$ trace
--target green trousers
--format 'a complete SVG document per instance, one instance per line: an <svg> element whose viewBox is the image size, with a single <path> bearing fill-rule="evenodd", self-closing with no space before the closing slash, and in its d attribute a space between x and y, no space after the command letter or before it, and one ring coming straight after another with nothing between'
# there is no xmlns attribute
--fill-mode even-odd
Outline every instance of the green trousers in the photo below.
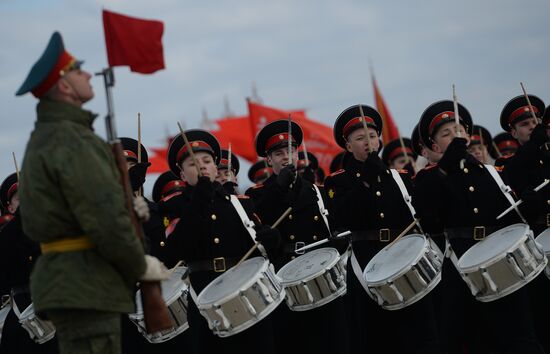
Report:
<svg viewBox="0 0 550 354"><path fill-rule="evenodd" d="M56 328L56 332L58 339L60 354L121 354L121 335L120 322L121 314L117 312L107 312L91 310L68 309L47 311L48 318L52 321Z"/></svg>

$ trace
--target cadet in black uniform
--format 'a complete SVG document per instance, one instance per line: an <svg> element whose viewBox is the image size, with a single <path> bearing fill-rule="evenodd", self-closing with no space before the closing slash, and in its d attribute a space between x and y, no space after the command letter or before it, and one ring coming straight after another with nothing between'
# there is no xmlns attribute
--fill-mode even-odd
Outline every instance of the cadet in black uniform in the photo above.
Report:
<svg viewBox="0 0 550 354"><path fill-rule="evenodd" d="M479 240L493 232L506 226L521 221L517 214L511 213L497 221L496 216L510 205L508 201L486 167L467 152L467 143L473 126L470 114L464 106L458 104L460 126L456 127L452 101L439 101L428 107L422 115L419 125L421 140L434 151L443 154L438 164L426 169L421 179L416 178L413 199L424 230L441 246L445 241L443 235L444 231L454 252L458 258ZM476 301L452 264L448 260L444 263L442 280L433 296L438 295L438 319L443 349L450 353L463 353L465 349L469 352L482 353L541 353L540 346L534 334L525 289L521 289L496 301L485 303ZM458 128L462 138L456 137Z"/></svg>
<svg viewBox="0 0 550 354"><path fill-rule="evenodd" d="M160 174L153 186L152 195L153 201L159 206L159 211L163 218L163 223L166 229L165 234L170 232L171 225L176 223L173 221L179 217L179 209L176 196L181 195L185 187L185 182L181 180L179 176L177 176L170 170ZM160 246L165 247L165 241L161 241Z"/></svg>
<svg viewBox="0 0 550 354"><path fill-rule="evenodd" d="M229 151L222 148L220 161L218 165L218 173L216 177L216 181L221 184L226 190L230 194L237 194L238 183L237 176L239 172L240 168L240 163L238 158L235 154L231 153L231 171L229 171Z"/></svg>
<svg viewBox="0 0 550 354"><path fill-rule="evenodd" d="M172 172L178 173L187 184L183 193L172 198L179 199L180 212L179 219L173 231L168 235L166 243L167 255L167 264L171 266L182 259L189 268L191 285L197 295L211 282L221 274L236 264L254 243L233 205L229 193L215 180L217 173L217 164L220 158L220 145L213 135L203 130L189 130L185 132L200 167L200 176L181 135L175 138L169 148L168 161ZM250 328L241 333L224 338L216 337L209 328L206 319L201 316L195 304L189 299L188 319L193 340L185 349L197 353L272 353L274 346L271 316L263 319ZM262 243L268 252L277 247L281 237L276 230L257 224L256 240ZM250 218L254 220L249 199L240 197L240 201Z"/></svg>
<svg viewBox="0 0 550 354"><path fill-rule="evenodd" d="M296 162L296 167L298 175L310 182L317 185L322 185L323 179L319 180L317 172L319 169L319 163L317 158L312 152L307 152L307 160L304 151L298 151L298 159Z"/></svg>
<svg viewBox="0 0 550 354"><path fill-rule="evenodd" d="M312 182L298 173L295 167L299 163L297 148L302 144L302 131L299 125L293 122L290 138L288 132L288 120L279 120L266 125L256 136L256 151L259 156L266 157L274 172L263 184L252 188L247 191L254 203L256 211L264 223L272 224L291 206L293 211L278 226L282 239L281 253L273 261L276 271L299 255L295 254L295 249L331 236L329 226L325 221L326 213L319 208L318 200L323 198L320 188L316 190ZM278 353L296 352L325 353L344 352L348 351L348 341L343 296L327 304L311 310L300 312L291 311L285 304L276 310L275 317L277 340L277 349ZM312 165L303 167L305 175L313 179ZM342 244L338 245L340 253L344 252L348 244L344 239ZM292 146L292 157L289 156L289 138ZM323 247L332 246L328 244Z"/></svg>
<svg viewBox="0 0 550 354"><path fill-rule="evenodd" d="M538 212L526 217L536 237L550 226L550 187L548 186L538 192L533 192L534 188L546 179L550 179L550 153L549 149L550 141L548 134L548 126L540 122L545 106L542 100L536 96L528 95L536 118L533 118L525 96L518 96L509 101L502 110L500 121L502 128L509 132L518 141L520 145L515 154L507 159L504 169L506 175L512 188L522 199L531 203ZM532 283L528 285L537 334L546 352L550 352L550 339L548 335L548 326L547 315L550 311L550 305L547 298L550 293L550 282L544 275L540 275Z"/></svg>
<svg viewBox="0 0 550 354"><path fill-rule="evenodd" d="M415 175L416 167L416 159L418 155L416 153L412 148L412 144L411 139L404 137L400 139L395 139L387 143L382 150L382 161L390 168L401 170L406 169L411 177ZM401 142L402 139L403 145Z"/></svg>
<svg viewBox="0 0 550 354"><path fill-rule="evenodd" d="M495 146L492 157L495 159L495 166L503 167L507 161L509 157L513 156L517 150L519 146L519 144L515 138L508 132L501 132L493 137L493 142Z"/></svg>
<svg viewBox="0 0 550 354"><path fill-rule="evenodd" d="M380 133L382 129L382 120L376 109L362 104L365 122L368 127L368 136L365 131L359 107L355 105L344 110L337 119L334 126L334 137L337 143L351 154L344 165L344 169L334 173L325 179L325 188L331 201L329 209L335 217L337 226L352 231L352 247L361 269L383 248L398 236L413 220L411 213L395 180L378 155ZM351 353L431 353L438 352L438 344L433 311L430 295L412 305L397 311L389 311L382 308L368 296L352 270L351 262L348 262L347 291L349 306L351 341ZM412 184L407 174L399 173L403 181L409 190Z"/></svg>
<svg viewBox="0 0 550 354"><path fill-rule="evenodd" d="M470 137L470 142L468 146L468 152L474 156L477 160L484 164L488 164L490 161L490 156L495 154L490 152L494 149L490 132L485 128L479 125L474 125L472 129L472 134Z"/></svg>
<svg viewBox="0 0 550 354"><path fill-rule="evenodd" d="M273 170L268 164L266 160L260 160L253 164L250 168L248 172L248 177L251 182L255 184L260 184L262 183L273 174Z"/></svg>
<svg viewBox="0 0 550 354"><path fill-rule="evenodd" d="M4 180L0 187L0 203L12 217L0 232L0 279L1 295L9 294L12 307L4 323L0 344L0 354L9 354L58 353L56 337L43 344L36 343L30 338L29 334L21 325L13 309L14 302L21 313L32 303L29 287L29 281L31 272L36 260L41 253L39 244L31 240L23 233L18 209L19 205L17 174L13 173Z"/></svg>

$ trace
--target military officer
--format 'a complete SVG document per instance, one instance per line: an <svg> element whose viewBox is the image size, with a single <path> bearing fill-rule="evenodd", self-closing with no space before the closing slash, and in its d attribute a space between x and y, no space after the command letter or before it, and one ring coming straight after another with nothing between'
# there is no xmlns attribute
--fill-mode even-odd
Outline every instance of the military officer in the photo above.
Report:
<svg viewBox="0 0 550 354"><path fill-rule="evenodd" d="M180 134L175 138L169 148L168 160L171 171L180 175L186 186L182 194L172 197L179 200L179 219L167 237L166 246L168 259L167 264L173 264L183 259L189 269L189 279L194 292L198 294L211 282L224 272L236 264L254 243L252 236L245 227L229 194L215 179L217 175L217 168L220 158L220 147L216 138L205 130L186 130L185 135L189 141L194 157L190 153ZM188 318L192 340L189 351L199 353L255 353L261 350L270 353L274 346L270 315L245 331L225 338L216 337L209 328L206 319L199 314L196 304L189 299ZM269 253L279 245L280 237L277 231L261 225L254 215L249 198L239 197L239 202L246 211L248 217L256 223L256 240L262 243ZM200 166L200 176L195 162ZM253 255L260 255L257 251Z"/></svg>
<svg viewBox="0 0 550 354"><path fill-rule="evenodd" d="M458 258L479 240L502 227L522 221L519 216L511 213L499 221L495 217L510 204L488 169L468 152L467 146L473 126L471 117L467 109L459 103L458 108L460 120L457 126L452 101L444 100L430 105L421 116L419 130L421 138L431 150L443 154L437 165L426 170L421 179L416 178L413 199L424 230L442 246L444 231L454 253ZM501 299L488 303L476 301L452 264L446 260L443 269L443 279L433 295L437 298L438 322L444 351L451 353L462 353L465 349L469 352L524 353L540 353L540 346L534 334L525 290L521 289Z"/></svg>
<svg viewBox="0 0 550 354"><path fill-rule="evenodd" d="M29 284L31 271L40 253L39 244L29 239L22 231L21 220L18 209L19 205L17 173L13 173L4 180L0 187L0 204L6 207L13 217L0 232L0 281L2 288L1 294L10 294L10 300L12 307L5 321L0 342L0 353L26 354L41 353L58 353L57 342L55 338L43 344L39 344L32 340L28 333L20 324L18 316L14 310L16 306L19 312L23 312L31 303Z"/></svg>
<svg viewBox="0 0 550 354"><path fill-rule="evenodd" d="M257 213L264 223L273 224L290 206L293 210L278 226L282 239L281 253L272 260L277 270L297 257L295 250L308 244L330 237L331 229L321 189L313 185L313 172L311 163L316 160L309 160L310 165L306 167L305 158L300 161L297 149L301 144L303 135L301 127L292 121L291 135L288 134L288 120L278 120L268 124L258 132L255 143L257 155L266 159L273 168L273 173L263 184L248 190L247 195L251 196ZM278 352L282 353L291 351L320 353L347 352L347 336L344 299L341 297L321 307L303 312L293 312L283 305L276 310L275 319ZM346 250L347 241L342 244L335 243L331 246L339 246L341 254ZM296 169L295 165L306 170L301 176ZM289 140L291 147L291 157L289 153Z"/></svg>
<svg viewBox="0 0 550 354"><path fill-rule="evenodd" d="M356 257L361 269L383 248L398 236L413 220L413 215L393 174L384 164L377 154L381 143L379 137L382 130L382 119L379 113L372 107L364 105L355 105L344 110L336 120L333 131L336 142L350 154L344 165L343 169L328 176L325 180L325 186L330 200L329 209L335 218L336 227L352 230L352 257ZM354 274L350 261L348 261L347 292L349 307L351 342L351 351L355 353L364 352L389 353L438 352L438 347L433 310L429 295L415 304L398 311L388 311L383 309L368 296L360 282L363 274ZM399 177L409 191L411 187L411 182L406 173L400 173Z"/></svg>
<svg viewBox="0 0 550 354"><path fill-rule="evenodd" d="M120 314L134 311L134 287L137 280L164 280L169 274L157 258L144 255L143 247L135 234L125 202L119 176L110 147L93 133L92 124L96 115L81 107L94 96L89 73L81 69L82 62L66 51L60 33L54 32L43 54L35 64L16 94L21 95L30 92L39 100L37 107L37 122L27 145L20 182L20 208L23 231L32 240L40 243L42 253L32 272L30 286L35 312L41 316L47 316L55 325L61 353L120 353ZM146 218L148 212L140 200L136 205L141 216Z"/></svg>
<svg viewBox="0 0 550 354"><path fill-rule="evenodd" d="M509 180L510 185L519 196L531 203L538 212L530 215L525 215L536 237L550 226L550 187L546 187L538 192L533 192L534 188L545 180L550 178L550 153L548 149L550 143L547 124L540 122L545 106L542 100L536 96L529 94L530 107L524 95L513 98L507 103L503 109L500 117L501 125L506 131L510 132L520 145L514 155L508 158L504 167L504 171ZM545 317L550 309L547 299L547 295L550 291L550 284L544 276L540 276L528 285L535 321L535 328L546 352L550 352L550 340L547 334L548 325ZM531 108L535 116L531 113Z"/></svg>

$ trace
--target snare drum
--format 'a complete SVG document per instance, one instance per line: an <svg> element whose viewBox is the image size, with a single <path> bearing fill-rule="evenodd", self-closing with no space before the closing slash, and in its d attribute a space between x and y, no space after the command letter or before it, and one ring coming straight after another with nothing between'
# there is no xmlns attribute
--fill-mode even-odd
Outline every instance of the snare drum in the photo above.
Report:
<svg viewBox="0 0 550 354"><path fill-rule="evenodd" d="M11 305L8 304L6 305L0 309L0 341L1 343L1 339L3 327L8 314L11 309Z"/></svg>
<svg viewBox="0 0 550 354"><path fill-rule="evenodd" d="M187 268L182 266L175 269L172 273L169 279L161 282L161 288L163 297L168 309L169 314L175 326L169 329L153 333L147 333L145 323L141 298L141 293L138 289L136 296L137 313L129 315L129 319L137 326L139 332L151 343L161 343L170 340L183 332L189 328L187 317L188 301L187 302L188 286L181 278L187 273Z"/></svg>
<svg viewBox="0 0 550 354"><path fill-rule="evenodd" d="M227 337L242 332L255 324L270 314L283 300L285 296L285 291L268 260L261 257L256 257L247 260L241 264L230 269L215 279L205 288L200 293L197 300L197 306L202 315L207 319L210 329L220 337Z"/></svg>
<svg viewBox="0 0 550 354"><path fill-rule="evenodd" d="M441 280L441 273L444 256L440 249L431 239L419 234L410 234L385 247L372 258L364 270L363 276L370 291L369 295L383 308L389 310L396 310L404 308L420 300L432 290Z"/></svg>
<svg viewBox="0 0 550 354"><path fill-rule="evenodd" d="M494 232L470 248L458 261L458 270L477 300L484 302L494 301L519 289L536 277L546 266L547 260L541 247L535 242L532 232L527 224L514 224Z"/></svg>
<svg viewBox="0 0 550 354"><path fill-rule="evenodd" d="M547 259L550 258L550 228L547 229L537 236L536 241L540 246L544 252L546 256ZM545 269L545 273L548 278L550 278L550 265L547 264L546 268Z"/></svg>
<svg viewBox="0 0 550 354"><path fill-rule="evenodd" d="M294 311L304 311L316 308L328 303L333 300L346 293L346 267L341 258L337 250L333 248L321 248L305 254L293 260L280 269L277 274L281 279L281 283L285 287L286 293L286 302L289 308Z"/></svg>
<svg viewBox="0 0 550 354"><path fill-rule="evenodd" d="M41 319L35 315L33 304L31 303L23 312L18 315L19 321L23 328L27 331L30 336L32 340L39 344L42 344L52 339L55 335L55 328L52 322Z"/></svg>

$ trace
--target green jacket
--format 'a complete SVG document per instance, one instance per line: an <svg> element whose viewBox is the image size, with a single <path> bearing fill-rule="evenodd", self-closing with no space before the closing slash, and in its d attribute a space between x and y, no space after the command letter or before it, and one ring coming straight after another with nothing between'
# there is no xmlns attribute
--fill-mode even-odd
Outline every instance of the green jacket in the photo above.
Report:
<svg viewBox="0 0 550 354"><path fill-rule="evenodd" d="M125 207L123 191L119 183L119 176L110 147L93 132L92 125L96 115L69 104L42 99L37 106L37 122L26 149L20 180L20 209L24 232L32 239L39 242L47 242L88 235L95 247L90 250L43 254L38 260L31 276L31 292L36 312L66 308L122 312L134 312L134 287L138 277L145 272L144 250L133 230L129 214Z"/></svg>

